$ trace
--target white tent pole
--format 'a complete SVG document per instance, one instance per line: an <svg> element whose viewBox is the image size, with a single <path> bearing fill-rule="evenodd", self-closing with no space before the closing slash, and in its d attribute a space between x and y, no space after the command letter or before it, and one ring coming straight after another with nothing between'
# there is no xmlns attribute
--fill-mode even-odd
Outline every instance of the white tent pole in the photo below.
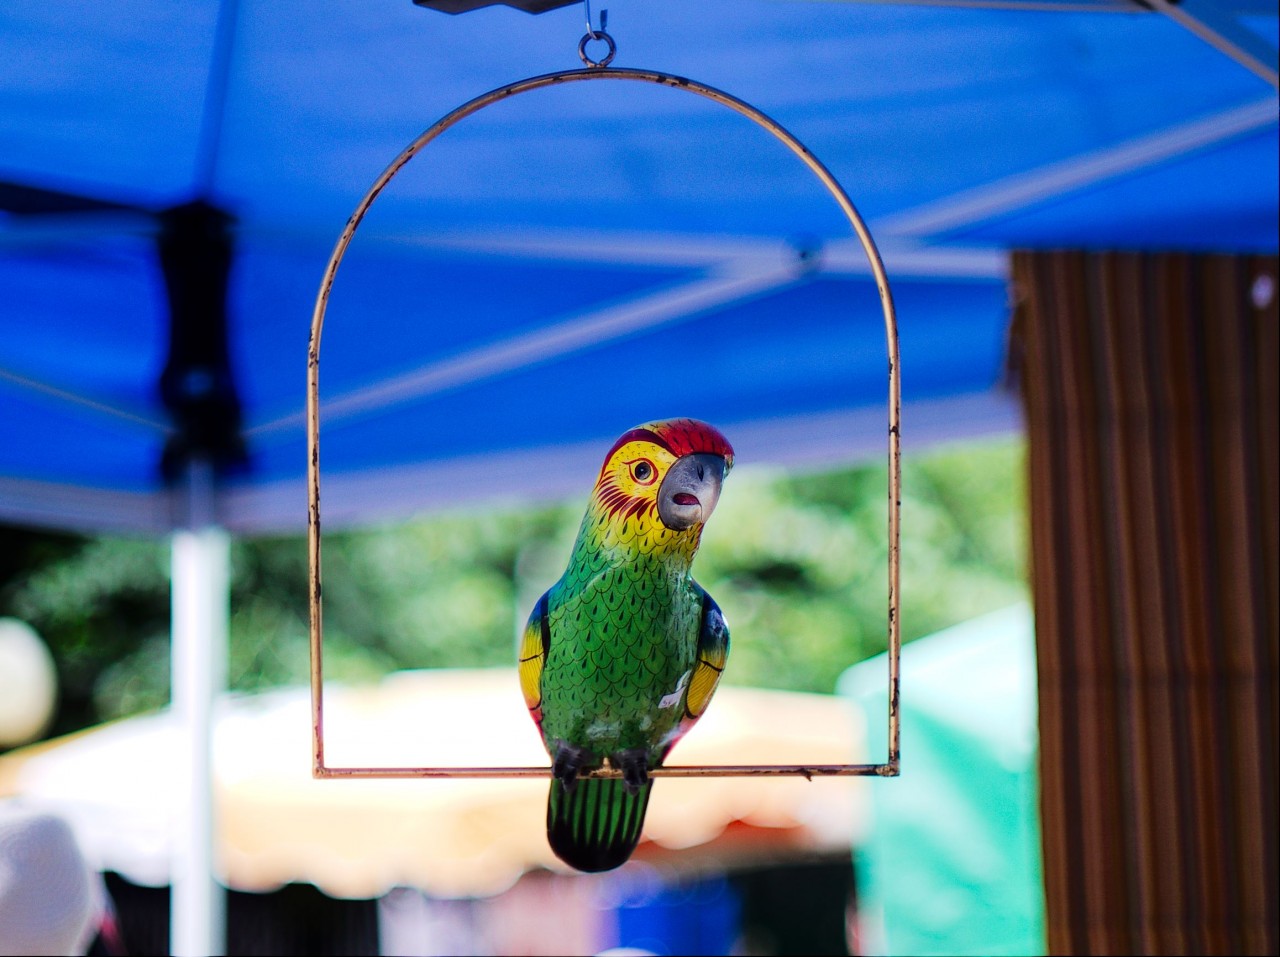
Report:
<svg viewBox="0 0 1280 957"><path fill-rule="evenodd" d="M212 737L215 699L226 683L229 624L229 536L214 523L212 468L207 462L194 462L189 469L185 521L173 534L171 560L172 590L172 707L186 740L177 769L179 806L175 809L171 879L170 953L176 957L209 957L225 953L225 892L216 880L214 852L215 822Z"/></svg>

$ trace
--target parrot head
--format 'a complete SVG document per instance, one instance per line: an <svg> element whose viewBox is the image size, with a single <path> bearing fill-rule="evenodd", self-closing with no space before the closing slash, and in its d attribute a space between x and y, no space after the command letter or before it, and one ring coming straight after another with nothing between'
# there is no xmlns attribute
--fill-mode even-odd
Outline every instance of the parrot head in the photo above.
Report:
<svg viewBox="0 0 1280 957"><path fill-rule="evenodd" d="M681 418L650 422L625 432L607 453L592 495L605 520L614 523L633 517L640 528L649 528L660 534L691 533L695 540L715 509L724 478L733 465L733 449L716 428L695 419Z"/></svg>

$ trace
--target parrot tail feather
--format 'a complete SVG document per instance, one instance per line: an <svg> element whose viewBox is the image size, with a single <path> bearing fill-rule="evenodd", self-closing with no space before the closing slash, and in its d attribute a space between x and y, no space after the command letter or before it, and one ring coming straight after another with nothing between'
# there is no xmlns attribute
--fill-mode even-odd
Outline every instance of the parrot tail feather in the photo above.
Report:
<svg viewBox="0 0 1280 957"><path fill-rule="evenodd" d="M552 849L561 860L580 871L599 872L613 869L624 863L631 855L639 841L652 785L652 780L632 792L624 780L613 778L586 778L578 781L572 789L566 789L560 780L551 780L547 817L548 840Z"/></svg>

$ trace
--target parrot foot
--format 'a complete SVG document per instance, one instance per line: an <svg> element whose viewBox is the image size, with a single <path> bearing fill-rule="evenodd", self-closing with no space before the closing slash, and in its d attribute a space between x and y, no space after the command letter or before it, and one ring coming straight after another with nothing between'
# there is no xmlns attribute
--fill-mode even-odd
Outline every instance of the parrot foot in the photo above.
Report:
<svg viewBox="0 0 1280 957"><path fill-rule="evenodd" d="M637 748L619 752L611 756L611 763L622 772L625 787L628 793L636 794L649 782L648 765L648 755L646 749Z"/></svg>
<svg viewBox="0 0 1280 957"><path fill-rule="evenodd" d="M570 793L577 781L578 775L584 766L588 765L593 757L590 751L570 744L562 740L557 740L552 763L552 773L554 778L560 781L566 794Z"/></svg>

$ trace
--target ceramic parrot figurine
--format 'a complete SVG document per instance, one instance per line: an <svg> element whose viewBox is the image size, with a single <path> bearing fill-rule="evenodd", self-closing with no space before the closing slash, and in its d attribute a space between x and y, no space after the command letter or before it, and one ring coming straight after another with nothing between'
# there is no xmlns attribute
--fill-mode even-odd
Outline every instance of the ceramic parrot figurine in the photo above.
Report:
<svg viewBox="0 0 1280 957"><path fill-rule="evenodd" d="M718 429L697 420L682 418L647 423L622 434L604 458L564 575L536 602L520 641L519 676L525 700L551 757L552 775L547 813L548 841L559 858L581 871L605 871L625 863L638 843L652 785L650 773L703 713L718 683L728 653L729 633L719 607L691 576L691 564L734 458L732 448ZM622 777L579 777L606 764L620 771Z"/></svg>

